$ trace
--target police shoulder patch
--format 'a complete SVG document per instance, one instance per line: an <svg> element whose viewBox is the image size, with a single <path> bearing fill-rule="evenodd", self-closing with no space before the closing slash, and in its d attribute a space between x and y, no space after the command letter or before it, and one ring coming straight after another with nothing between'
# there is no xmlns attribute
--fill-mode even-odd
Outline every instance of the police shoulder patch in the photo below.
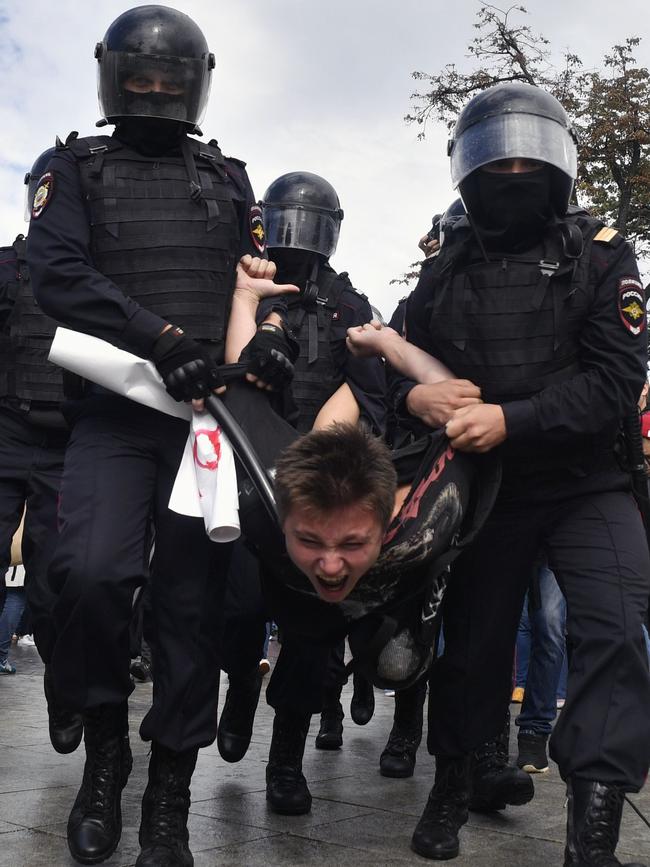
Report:
<svg viewBox="0 0 650 867"><path fill-rule="evenodd" d="M627 330L635 336L642 333L646 324L645 299L643 286L637 278L630 276L624 276L619 279L618 288L618 310L620 319Z"/></svg>
<svg viewBox="0 0 650 867"><path fill-rule="evenodd" d="M51 171L47 171L42 175L37 184L31 209L31 215L33 219L38 219L42 214L52 199L54 192L54 176Z"/></svg>
<svg viewBox="0 0 650 867"><path fill-rule="evenodd" d="M266 249L266 235L264 229L261 206L255 205L250 208L250 222L249 224L251 237L256 248L262 255Z"/></svg>

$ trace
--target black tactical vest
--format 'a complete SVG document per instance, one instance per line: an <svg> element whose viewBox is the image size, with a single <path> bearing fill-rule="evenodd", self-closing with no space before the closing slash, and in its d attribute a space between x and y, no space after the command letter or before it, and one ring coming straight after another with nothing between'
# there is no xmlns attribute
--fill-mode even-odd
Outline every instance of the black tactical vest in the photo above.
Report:
<svg viewBox="0 0 650 867"><path fill-rule="evenodd" d="M424 267L422 277L431 285L430 328L436 355L460 378L470 379L481 387L483 400L498 403L528 398L551 384L561 382L579 373L579 335L593 296L594 287L589 278L591 244L602 223L592 217L567 217L564 227L554 226L539 247L522 255L495 256L488 262L481 256L470 229L461 227L446 236L440 255L429 265Z"/></svg>
<svg viewBox="0 0 650 867"><path fill-rule="evenodd" d="M290 326L300 346L300 354L294 365L294 377L292 383L292 393L298 409L298 418L295 425L301 433L309 432L320 409L344 381L343 371L336 365L332 354L331 333L333 318L338 308L341 295L346 288L353 289L346 274L339 275L331 269L321 269L318 274L317 283L318 290L316 299L306 301L303 295L295 299L290 295L288 317Z"/></svg>
<svg viewBox="0 0 650 867"><path fill-rule="evenodd" d="M0 339L0 396L19 399L28 410L32 402L58 404L63 400L63 375L60 368L48 362L47 358L57 323L42 312L33 295L26 259L26 239L20 234L13 245L17 260L15 279L8 285L7 291L14 304L5 332Z"/></svg>
<svg viewBox="0 0 650 867"><path fill-rule="evenodd" d="M140 305L181 328L193 338L218 344L214 355L221 355L240 241L240 226L233 200L234 191L227 181L224 159L216 143L204 144L186 137L182 142L183 153L176 156L146 156L113 137L102 136L69 140L65 143L78 160L83 190L88 203L91 226L91 249L95 267Z"/></svg>

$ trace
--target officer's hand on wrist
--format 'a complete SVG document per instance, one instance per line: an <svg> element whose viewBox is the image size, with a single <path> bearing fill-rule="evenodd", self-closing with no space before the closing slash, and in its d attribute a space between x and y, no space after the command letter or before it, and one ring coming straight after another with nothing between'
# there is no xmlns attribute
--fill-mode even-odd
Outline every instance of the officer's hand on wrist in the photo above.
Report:
<svg viewBox="0 0 650 867"><path fill-rule="evenodd" d="M469 380L451 379L437 383L429 384L419 384L413 387L406 397L406 407L409 413L433 428L439 427L447 423L455 411L465 407L482 404L480 388Z"/></svg>
<svg viewBox="0 0 650 867"><path fill-rule="evenodd" d="M461 451L482 453L489 451L503 442L507 437L505 418L501 405L482 404L477 406L469 406L455 411L445 427L446 432L453 447Z"/></svg>
<svg viewBox="0 0 650 867"><path fill-rule="evenodd" d="M279 390L289 383L293 377L293 363L299 354L299 347L296 341L288 335L282 326L265 322L258 329L256 334L244 350L240 359L248 362L246 378L249 382L255 382L258 387L270 390Z"/></svg>
<svg viewBox="0 0 650 867"><path fill-rule="evenodd" d="M168 393L177 401L192 401L195 409L203 410L203 397L211 392L222 393L225 387L217 365L211 358L205 348L188 336L179 328L173 326L164 330L155 342L151 353L151 357L162 378Z"/></svg>

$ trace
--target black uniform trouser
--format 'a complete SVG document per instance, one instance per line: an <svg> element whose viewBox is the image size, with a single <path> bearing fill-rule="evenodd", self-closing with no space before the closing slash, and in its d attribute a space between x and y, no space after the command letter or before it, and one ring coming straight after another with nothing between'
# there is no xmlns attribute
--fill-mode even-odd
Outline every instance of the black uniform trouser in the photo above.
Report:
<svg viewBox="0 0 650 867"><path fill-rule="evenodd" d="M444 603L445 652L432 669L429 711L429 752L452 756L465 753L500 733L510 693L512 665L517 627L533 562L540 548L546 548L550 565L566 597L570 664L567 701L551 739L550 750L564 780L571 775L621 786L630 792L641 789L650 761L650 678L642 628L646 614L650 576L649 556L639 514L631 495L623 490L593 491L598 479L551 479L548 499L521 496L508 500L502 495L474 544L454 565Z"/></svg>
<svg viewBox="0 0 650 867"><path fill-rule="evenodd" d="M47 569L57 541L57 504L68 431L39 427L31 424L25 415L0 406L0 576L4 574L10 563L11 541L18 527L25 507L22 547L23 562L25 567L27 602L31 615L37 648L43 660L49 663L54 639L52 614L55 598L47 581ZM4 576L0 583L4 586Z"/></svg>
<svg viewBox="0 0 650 867"><path fill-rule="evenodd" d="M266 694L267 703L276 710L303 715L320 713L323 707L323 688L328 672L330 662L331 646L311 643L289 631L282 630L282 644Z"/></svg>
<svg viewBox="0 0 650 867"><path fill-rule="evenodd" d="M140 726L143 739L153 739L171 749L180 750L211 744L216 735L216 708L219 682L218 619L231 546L210 543L202 520L174 514L166 507L188 434L188 423L119 398L93 397L81 402L67 452L61 490L59 543L51 564L50 579L59 596L54 612L57 635L52 661L55 684L63 700L73 709L83 710L106 703L121 703L133 689L129 674L129 628L134 590L142 584L148 570L151 517L156 529L156 553L151 578L153 641L155 647L153 705Z"/></svg>
<svg viewBox="0 0 650 867"><path fill-rule="evenodd" d="M266 632L267 613L262 591L259 560L246 546L243 541L236 541L233 546L233 552L228 573L223 611L222 650L222 668L232 678L245 677L256 670L263 655Z"/></svg>

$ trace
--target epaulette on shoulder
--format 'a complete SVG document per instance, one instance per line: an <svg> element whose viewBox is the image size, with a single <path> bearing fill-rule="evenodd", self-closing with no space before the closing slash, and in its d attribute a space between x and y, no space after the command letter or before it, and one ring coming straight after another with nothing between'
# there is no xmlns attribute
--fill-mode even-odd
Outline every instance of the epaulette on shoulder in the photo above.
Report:
<svg viewBox="0 0 650 867"><path fill-rule="evenodd" d="M593 239L594 242L607 244L615 248L625 241L623 237L616 229L604 226L596 233Z"/></svg>

